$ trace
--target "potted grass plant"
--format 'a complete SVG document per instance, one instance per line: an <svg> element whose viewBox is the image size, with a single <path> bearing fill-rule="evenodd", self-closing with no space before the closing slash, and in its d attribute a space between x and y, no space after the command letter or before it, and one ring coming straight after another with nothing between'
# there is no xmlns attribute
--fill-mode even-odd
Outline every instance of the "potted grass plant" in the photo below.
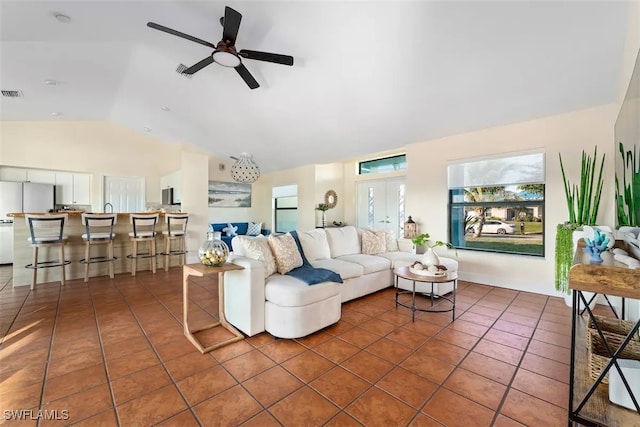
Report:
<svg viewBox="0 0 640 427"><path fill-rule="evenodd" d="M574 244L573 236L575 231L586 225L595 225L599 209L603 187L603 172L605 160L605 154L603 154L596 174L598 159L597 145L594 150L593 157L582 150L581 169L579 183L572 183L567 177L560 152L559 158L564 186L565 195L569 217L568 221L557 226L555 254L555 289L566 294L571 294L568 286L569 270L573 262Z"/></svg>

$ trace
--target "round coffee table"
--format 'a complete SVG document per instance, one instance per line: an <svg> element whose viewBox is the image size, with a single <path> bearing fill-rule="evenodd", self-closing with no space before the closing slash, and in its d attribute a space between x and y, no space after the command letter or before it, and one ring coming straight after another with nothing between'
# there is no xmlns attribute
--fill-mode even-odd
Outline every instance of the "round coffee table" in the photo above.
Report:
<svg viewBox="0 0 640 427"><path fill-rule="evenodd" d="M447 274L442 276L431 276L418 274L411 272L409 266L399 267L394 269L395 281L395 299L396 307L400 305L412 310L412 321L415 321L415 311L430 312L452 312L452 321L455 320L455 298L457 286L457 272L447 272ZM431 293L418 293L418 295L426 296L430 298L430 308L421 308L416 306L416 282L431 284ZM442 284L444 283L453 283L453 288L451 296L435 295L434 290L434 284ZM412 282L412 290L403 290L398 287L399 278L403 278ZM404 303L398 300L398 295L411 294L411 304ZM437 298L443 301L444 308L440 308L440 301L434 309L434 299Z"/></svg>

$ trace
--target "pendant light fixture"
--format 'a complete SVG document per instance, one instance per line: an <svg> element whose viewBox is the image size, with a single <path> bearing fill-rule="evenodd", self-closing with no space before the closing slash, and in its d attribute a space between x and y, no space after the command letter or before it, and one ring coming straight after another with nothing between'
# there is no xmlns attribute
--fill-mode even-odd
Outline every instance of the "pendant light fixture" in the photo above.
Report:
<svg viewBox="0 0 640 427"><path fill-rule="evenodd" d="M231 176L234 181L242 183L254 183L260 176L260 171L259 167L255 162L251 154L244 152L238 157L231 156L232 159L237 160L231 168Z"/></svg>

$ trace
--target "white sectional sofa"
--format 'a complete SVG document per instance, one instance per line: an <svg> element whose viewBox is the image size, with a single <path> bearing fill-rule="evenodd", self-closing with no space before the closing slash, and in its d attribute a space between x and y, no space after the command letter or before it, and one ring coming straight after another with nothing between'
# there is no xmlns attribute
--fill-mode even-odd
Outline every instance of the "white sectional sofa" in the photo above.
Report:
<svg viewBox="0 0 640 427"><path fill-rule="evenodd" d="M337 228L317 229L307 232L297 232L305 256L313 267L328 269L340 274L344 283L326 282L310 285L288 275L274 274L266 275L267 262L251 253L254 259L247 257L244 248L247 238L266 239L265 237L253 237L239 236L232 240L233 254L230 262L243 266L244 270L226 272L225 280L225 313L228 320L241 331L250 336L266 331L279 338L296 338L306 336L340 320L342 303L394 285L393 268L408 265L420 259L421 255L411 253L412 243L404 238L399 241L386 234L386 251L374 255L362 254L361 231L352 226ZM450 271L458 271L458 262L452 259L441 257L441 263ZM452 291L452 283L434 287L434 293L441 295ZM426 293L431 292L431 284L418 284L417 290ZM400 280L399 287L411 290L411 282Z"/></svg>

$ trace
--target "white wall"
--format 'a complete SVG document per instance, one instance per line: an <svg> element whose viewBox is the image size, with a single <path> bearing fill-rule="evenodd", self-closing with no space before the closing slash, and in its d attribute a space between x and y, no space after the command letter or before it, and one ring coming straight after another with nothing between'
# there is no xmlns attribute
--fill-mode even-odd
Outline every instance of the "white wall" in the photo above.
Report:
<svg viewBox="0 0 640 427"><path fill-rule="evenodd" d="M0 125L0 165L51 170L80 172L92 174L92 209L101 212L103 203L102 192L103 179L105 175L144 177L146 182L146 201L161 203L160 177L181 168L180 145L163 143L149 136L106 122L18 122L2 121Z"/></svg>
<svg viewBox="0 0 640 427"><path fill-rule="evenodd" d="M458 250L461 279L510 288L554 295L554 276L555 230L557 224L568 220L568 216L557 152L562 152L565 169L572 182L580 178L580 156L583 149L590 153L597 144L599 153L606 153L604 193L598 218L598 224L614 225L614 196L613 161L614 155L613 124L617 110L614 104L596 108L444 138L407 146L408 167L407 182L407 210L420 225L420 229L429 233L436 239L446 240L448 227L447 161L533 149L542 149L546 152L545 241L545 258Z"/></svg>
<svg viewBox="0 0 640 427"><path fill-rule="evenodd" d="M316 167L313 165L309 165L282 171L274 172L262 175L258 181L253 184L253 196L252 207L254 208L253 213L259 221L269 225L269 229L274 229L273 221L272 202L271 197L273 188L281 186L294 185L298 185L298 229L303 230L309 230L315 228L315 207L320 201L317 200L316 184Z"/></svg>
<svg viewBox="0 0 640 427"><path fill-rule="evenodd" d="M344 180L342 163L332 163L330 164L316 165L315 172L315 181L316 185L315 192L315 206L325 202L325 196L327 191L334 190L338 196L337 205L333 208L325 212L325 220L329 225L334 221L340 221L344 222L346 200L342 191ZM316 225L321 225L322 211L314 211Z"/></svg>
<svg viewBox="0 0 640 427"><path fill-rule="evenodd" d="M182 195L182 211L189 213L188 233L186 241L188 253L187 258L189 263L198 262L198 249L205 240L208 227L208 155L194 151L185 151L181 153L182 177L182 181L181 185Z"/></svg>

